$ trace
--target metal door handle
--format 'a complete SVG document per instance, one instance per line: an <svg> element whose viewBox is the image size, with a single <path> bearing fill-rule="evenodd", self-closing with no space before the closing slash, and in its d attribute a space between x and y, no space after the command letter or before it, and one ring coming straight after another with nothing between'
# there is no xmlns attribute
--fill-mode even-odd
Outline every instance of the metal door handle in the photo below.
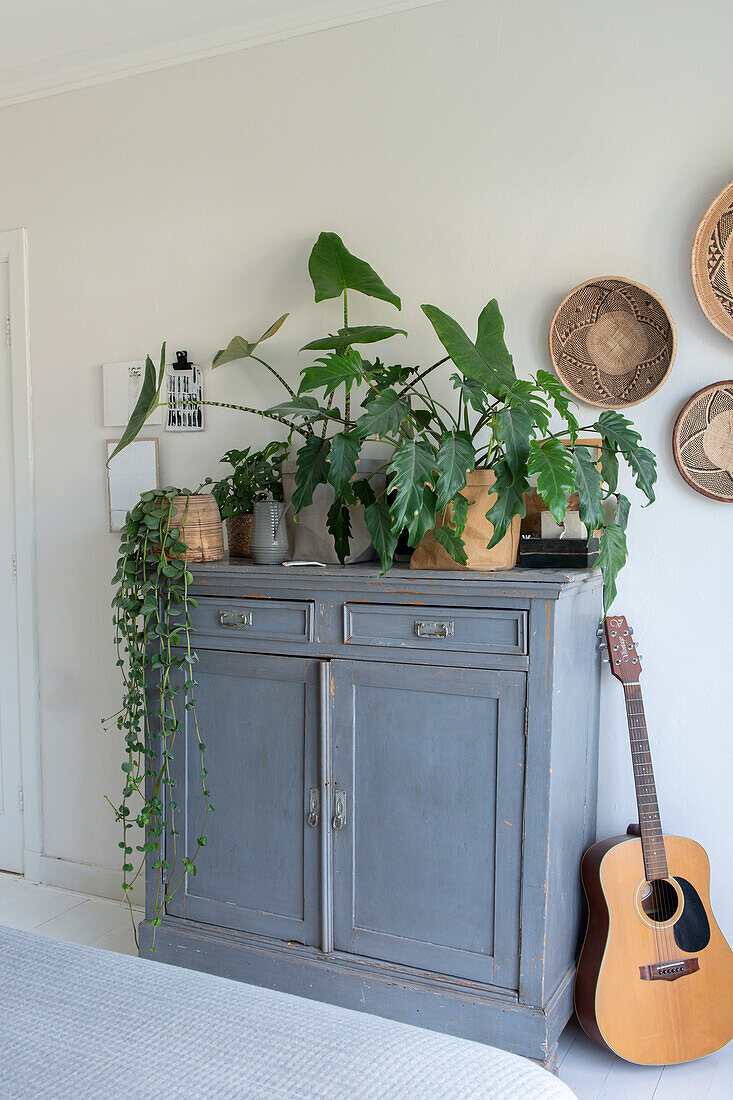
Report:
<svg viewBox="0 0 733 1100"><path fill-rule="evenodd" d="M318 825L320 817L320 792L318 786L311 786L309 790L309 796L307 822L309 826L314 827Z"/></svg>
<svg viewBox="0 0 733 1100"><path fill-rule="evenodd" d="M345 791L336 789L334 792L334 814L332 820L332 827L335 831L343 829L346 823L346 795Z"/></svg>
<svg viewBox="0 0 733 1100"><path fill-rule="evenodd" d="M454 621L434 621L414 620L414 632L417 637L424 638L444 638L454 636Z"/></svg>
<svg viewBox="0 0 733 1100"><path fill-rule="evenodd" d="M252 626L253 619L251 611L242 611L220 610L218 616L219 624L225 627L239 629L244 629Z"/></svg>

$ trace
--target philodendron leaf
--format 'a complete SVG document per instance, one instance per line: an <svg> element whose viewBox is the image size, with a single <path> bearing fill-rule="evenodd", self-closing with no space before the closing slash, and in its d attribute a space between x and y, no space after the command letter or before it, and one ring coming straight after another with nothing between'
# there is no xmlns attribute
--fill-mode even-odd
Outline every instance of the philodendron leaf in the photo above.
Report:
<svg viewBox="0 0 733 1100"><path fill-rule="evenodd" d="M496 299L492 299L484 308L479 317L476 342L476 346L483 358L492 365L497 372L504 378L505 384L509 384L516 377L512 357L507 348L504 339L505 324Z"/></svg>
<svg viewBox="0 0 733 1100"><path fill-rule="evenodd" d="M421 441L403 440L395 451L387 471L391 475L390 490L390 511L393 528L399 533L403 526L409 525L424 505L424 487L433 480L434 457L433 452L427 444Z"/></svg>
<svg viewBox="0 0 733 1100"><path fill-rule="evenodd" d="M531 443L528 464L529 473L537 476L537 489L558 524L562 523L565 516L567 505L567 498L575 489L575 470L572 456L569 450L557 438L551 438L542 443L536 440Z"/></svg>
<svg viewBox="0 0 733 1100"><path fill-rule="evenodd" d="M502 539L508 530L515 516L524 517L526 513L525 494L529 492L530 486L523 472L514 473L506 460L502 459L494 467L496 478L492 491L497 494L497 499L485 516L493 526L494 530L488 545L489 550Z"/></svg>
<svg viewBox="0 0 733 1100"><path fill-rule="evenodd" d="M369 264L350 253L339 236L332 232L322 232L313 247L307 267L314 287L316 302L340 296L346 290L354 290L371 297L388 302L401 309L400 298L388 288Z"/></svg>
<svg viewBox="0 0 733 1100"><path fill-rule="evenodd" d="M306 441L297 453L296 459L295 488L292 497L292 501L296 515L304 508L312 503L314 489L319 485L327 483L329 469L327 461L331 443L329 439L314 436Z"/></svg>
<svg viewBox="0 0 733 1100"><path fill-rule="evenodd" d="M466 378L456 373L449 376L453 384L454 388L460 390L465 400L472 406L475 411L482 412L486 410L488 404L486 391L482 385L473 379Z"/></svg>
<svg viewBox="0 0 733 1100"><path fill-rule="evenodd" d="M438 476L435 488L437 495L437 509L444 509L456 493L465 487L468 475L476 466L476 455L470 435L464 431L448 431L442 437L435 461Z"/></svg>
<svg viewBox="0 0 733 1100"><path fill-rule="evenodd" d="M417 512L410 517L407 524L408 538L408 546L417 547L427 532L435 527L437 508L437 495L430 485L426 485L423 492L422 505Z"/></svg>
<svg viewBox="0 0 733 1100"><path fill-rule="evenodd" d="M627 497L622 494L619 494L617 502L616 512L613 521L616 525L620 526L623 531L626 531L631 504Z"/></svg>
<svg viewBox="0 0 733 1100"><path fill-rule="evenodd" d="M448 553L453 560L462 565L466 565L468 561L464 544L462 538L449 526L435 527L434 534L435 538Z"/></svg>
<svg viewBox="0 0 733 1100"><path fill-rule="evenodd" d="M575 467L576 488L579 495L579 513L581 522L585 524L589 537L598 528L602 526L605 520L605 513L602 501L602 491L601 474L597 466L596 461L586 447L580 446L575 448L573 456Z"/></svg>
<svg viewBox="0 0 733 1100"><path fill-rule="evenodd" d="M230 342L226 349L220 350L215 354L211 367L215 368L229 362L250 357L260 343L274 335L290 314L286 313L276 320L255 342L251 343L241 336L235 336Z"/></svg>
<svg viewBox="0 0 733 1100"><path fill-rule="evenodd" d="M391 567L399 535L393 530L389 507L384 502L376 501L366 506L364 514L365 522L375 548L379 556L383 572L387 572Z"/></svg>
<svg viewBox="0 0 733 1100"><path fill-rule="evenodd" d="M615 450L604 441L601 448L600 458L601 466L601 475L609 493L615 493L618 484L619 466L618 458Z"/></svg>
<svg viewBox="0 0 733 1100"><path fill-rule="evenodd" d="M357 421L355 430L361 437L372 436L378 440L397 432L400 426L409 414L409 406L402 401L394 390L387 390L374 396L370 401Z"/></svg>
<svg viewBox="0 0 733 1100"><path fill-rule="evenodd" d="M642 446L628 449L624 453L624 457L634 474L636 485L645 495L650 505L655 499L654 486L657 477L656 458L652 451Z"/></svg>
<svg viewBox="0 0 733 1100"><path fill-rule="evenodd" d="M356 499L365 507L375 502L376 498L374 491L370 483L367 479L363 478L356 481L352 484L352 490Z"/></svg>
<svg viewBox="0 0 733 1100"><path fill-rule="evenodd" d="M305 345L301 350L339 350L357 344L368 344L384 340L396 335L408 336L406 330L397 329L384 325L373 325L369 326L355 326L339 330L338 334L315 340Z"/></svg>
<svg viewBox="0 0 733 1100"><path fill-rule="evenodd" d="M526 468L535 422L528 410L522 406L505 405L499 412L497 419L498 436L505 448L507 460L512 470L516 472L522 471Z"/></svg>
<svg viewBox="0 0 733 1100"><path fill-rule="evenodd" d="M283 402L267 409L266 412L285 417L301 417L306 420L329 419L340 419L339 409L328 409L320 405L316 398L303 395L292 400Z"/></svg>
<svg viewBox="0 0 733 1100"><path fill-rule="evenodd" d="M165 355L166 343L162 344L157 381L155 367L150 357L146 357L143 381L138 399L122 436L114 450L107 460L107 467L113 458L132 442L137 436L150 415L158 407L160 395L165 375Z"/></svg>
<svg viewBox="0 0 733 1100"><path fill-rule="evenodd" d="M536 374L537 382L549 395L557 411L567 423L572 441L576 441L579 426L577 418L570 410L570 405L577 405L569 392L556 376L540 368Z"/></svg>
<svg viewBox="0 0 733 1100"><path fill-rule="evenodd" d="M609 443L614 450L626 451L635 449L641 441L640 433L635 430L631 422L621 414L613 410L605 410L593 426L601 435L603 439Z"/></svg>
<svg viewBox="0 0 733 1100"><path fill-rule="evenodd" d="M340 562L343 566L350 549L351 524L349 508L341 497L337 495L328 511L327 518L327 527L334 540L335 549Z"/></svg>
<svg viewBox="0 0 733 1100"><path fill-rule="evenodd" d="M455 530L458 535L462 535L466 526L468 511L468 500L459 492L454 497L451 503L451 509L453 525Z"/></svg>
<svg viewBox="0 0 733 1100"><path fill-rule="evenodd" d="M511 386L502 390L501 396L503 400L513 408L524 408L529 414L541 432L544 433L549 425L551 414L543 393L538 391L532 382L522 379L516 379Z"/></svg>
<svg viewBox="0 0 733 1100"><path fill-rule="evenodd" d="M334 352L323 358L319 359L301 372L303 376L300 386L300 394L322 388L326 396L334 392L343 383L348 394L354 383L361 381L362 374L361 365L361 358L358 353L352 349L347 349L340 353Z"/></svg>
<svg viewBox="0 0 733 1100"><path fill-rule="evenodd" d="M596 564L602 573L604 582L604 612L607 613L617 594L616 578L626 562L627 552L626 533L619 524L613 523L604 528L601 536L599 553Z"/></svg>
<svg viewBox="0 0 733 1100"><path fill-rule="evenodd" d="M339 433L331 437L331 449L327 460L328 464L328 480L334 486L336 493L340 494L356 473L357 463L361 446L361 439L353 434Z"/></svg>
<svg viewBox="0 0 733 1100"><path fill-rule="evenodd" d="M513 371L511 375L503 368L499 368L487 358L470 339L460 325L452 318L437 307L423 303L421 308L431 323L439 339L454 364L465 377L479 383L485 391L494 397L498 397L503 386L510 384L513 380Z"/></svg>

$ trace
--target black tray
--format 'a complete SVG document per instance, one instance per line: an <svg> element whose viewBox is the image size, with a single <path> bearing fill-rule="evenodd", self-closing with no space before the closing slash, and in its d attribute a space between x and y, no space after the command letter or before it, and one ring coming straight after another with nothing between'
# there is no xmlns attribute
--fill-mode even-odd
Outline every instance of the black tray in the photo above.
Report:
<svg viewBox="0 0 733 1100"><path fill-rule="evenodd" d="M536 568L561 568L565 567L580 568L593 568L599 553L599 539L594 537L588 542L584 539L544 539L530 536L520 538L519 555L519 565Z"/></svg>

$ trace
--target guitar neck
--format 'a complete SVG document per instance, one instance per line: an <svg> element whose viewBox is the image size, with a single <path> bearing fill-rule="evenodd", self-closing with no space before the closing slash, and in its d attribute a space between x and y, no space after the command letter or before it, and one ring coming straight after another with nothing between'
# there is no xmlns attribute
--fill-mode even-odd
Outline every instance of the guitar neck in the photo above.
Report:
<svg viewBox="0 0 733 1100"><path fill-rule="evenodd" d="M668 877L668 871L647 729L640 685L636 683L624 683L624 689L629 731L645 872L647 880Z"/></svg>

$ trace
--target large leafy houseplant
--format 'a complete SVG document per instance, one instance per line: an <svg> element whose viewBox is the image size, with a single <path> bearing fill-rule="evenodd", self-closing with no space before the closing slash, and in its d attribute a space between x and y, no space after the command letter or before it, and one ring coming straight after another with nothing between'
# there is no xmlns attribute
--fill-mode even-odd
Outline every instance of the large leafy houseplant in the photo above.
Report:
<svg viewBox="0 0 733 1100"><path fill-rule="evenodd" d="M384 571L391 566L398 540L404 529L413 548L429 530L457 563L464 562L465 489L467 474L476 467L490 467L495 473L495 500L486 517L493 528L489 545L499 543L515 516L523 516L531 478L536 479L537 490L558 522L563 520L569 495L578 492L581 518L589 532L602 528L598 563L603 573L606 608L615 598L617 576L626 559L626 526L631 502L621 493L613 520L608 520L603 501L617 493L621 459L650 504L654 499L656 460L628 419L616 411L604 411L593 423L579 427L571 395L553 374L539 369L532 378L518 378L504 339L504 322L495 298L480 313L473 341L458 322L433 304L421 307L446 353L428 367L386 364L377 357L369 359L359 350L408 333L385 324L351 326L349 316L350 292L373 298L401 309L401 301L367 262L351 254L336 233L320 233L307 264L317 302L341 297L344 323L338 331L305 344L302 351L323 353L302 370L298 390L254 351L277 332L288 316L284 314L253 343L238 335L214 357L213 367L237 360L254 359L275 376L288 393L285 401L265 409L207 401L276 420L300 436L293 502L296 515L311 504L316 487L329 484L335 493L326 521L341 562L349 553L352 507L361 505ZM159 402L162 383L149 359L142 392L120 446L130 441ZM388 444L386 488L375 492L371 477L359 476L358 462L365 444ZM455 395L452 409L436 398L425 379L448 363ZM600 438L600 470L588 448L577 443L580 432L595 430Z"/></svg>
<svg viewBox="0 0 733 1100"><path fill-rule="evenodd" d="M495 501L485 516L493 528L488 545L495 546L505 535L515 516L525 516L525 495L534 476L538 492L559 524L563 521L569 495L578 492L580 516L589 533L602 528L598 563L603 573L607 608L616 595L616 578L626 559L626 525L631 502L621 493L613 520L608 520L604 500L617 493L620 457L624 460L649 503L653 502L657 463L628 419L616 411L605 411L591 424L580 427L571 395L554 375L539 369L531 379L519 379L504 339L504 322L495 298L480 312L475 340L471 340L458 322L434 305L422 306L446 354L428 367L393 365L364 358L354 345L372 344L405 332L382 325L349 328L346 304L349 289L401 306L397 297L365 262L353 257L335 234L321 234L308 263L317 301L344 294L344 326L336 333L305 345L304 350L326 353L304 371L296 398L267 410L311 429L320 418L340 427L332 436L313 433L297 451L295 514L310 504L315 487L328 481L336 495L327 520L342 562L349 551L350 509L357 501L365 506L365 519L385 572L391 565L401 532L406 528L409 544L415 548L429 530L458 564L467 561L462 537L468 505L462 493L469 473L476 467L493 468ZM365 442L389 443L387 489L376 495L368 478L358 477L358 460ZM456 394L452 410L433 395L425 378L449 361L457 369L449 375ZM596 431L601 440L599 465L587 446L576 444L580 432ZM361 413L351 416L351 394L361 389ZM343 414L334 404L334 395L344 390ZM557 430L550 430L553 417L560 422Z"/></svg>

